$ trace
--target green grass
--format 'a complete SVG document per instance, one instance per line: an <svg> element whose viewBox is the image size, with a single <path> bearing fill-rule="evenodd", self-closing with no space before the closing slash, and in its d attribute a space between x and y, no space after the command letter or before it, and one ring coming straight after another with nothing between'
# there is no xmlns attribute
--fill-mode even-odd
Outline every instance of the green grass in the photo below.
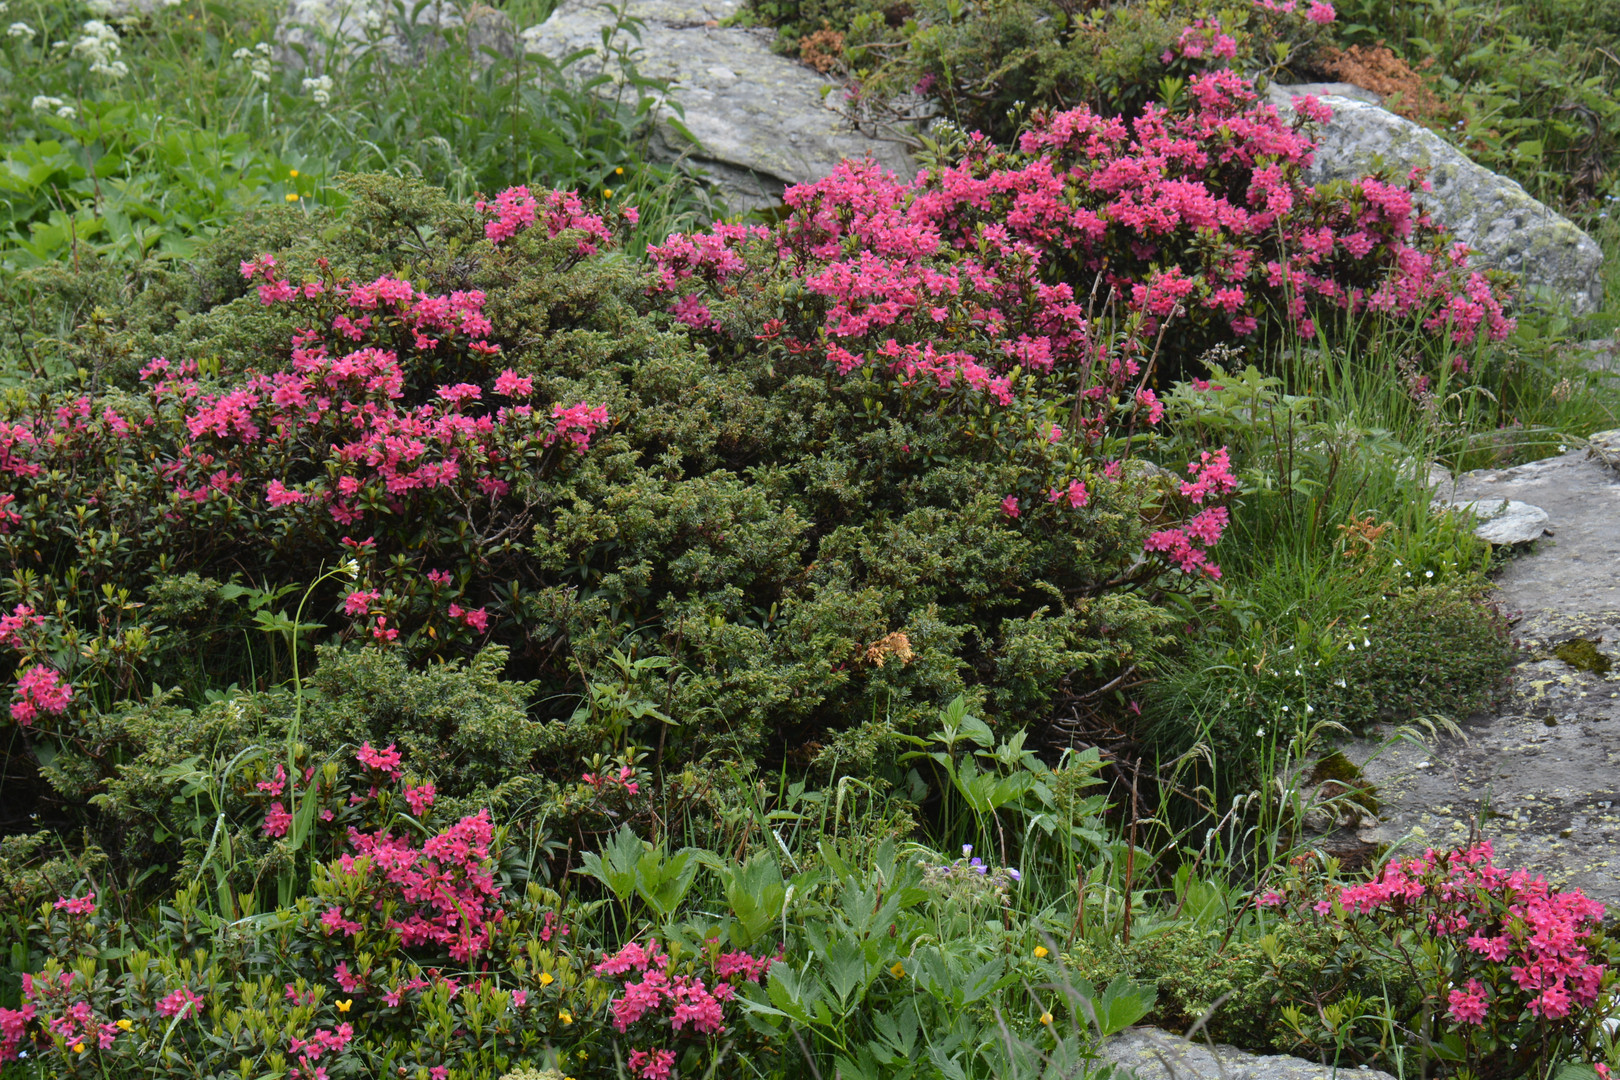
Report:
<svg viewBox="0 0 1620 1080"><path fill-rule="evenodd" d="M96 72L86 47L88 11L76 3L13 0L4 18L34 31L0 40L0 202L0 267L17 269L68 258L78 264L93 255L127 264L149 257L185 258L203 238L250 209L283 202L316 206L334 200L333 180L343 172L375 171L422 177L462 198L519 184L579 190L591 199L644 205L644 238L656 239L714 209L698 183L679 169L650 163L646 142L661 111L655 96L664 87L637 74L628 23L613 37L606 69L619 81L613 95L596 92L540 56L472 55L460 30L434 39L418 28L394 28L418 55L406 65L392 63L376 43L391 27L378 27L373 43L321 73L273 49L275 6L262 0L219 5L191 0L119 29L115 60L128 73ZM544 16L546 5L527 1L509 8L519 27ZM324 91L305 80L323 75L332 81ZM312 48L317 67L330 42Z"/></svg>

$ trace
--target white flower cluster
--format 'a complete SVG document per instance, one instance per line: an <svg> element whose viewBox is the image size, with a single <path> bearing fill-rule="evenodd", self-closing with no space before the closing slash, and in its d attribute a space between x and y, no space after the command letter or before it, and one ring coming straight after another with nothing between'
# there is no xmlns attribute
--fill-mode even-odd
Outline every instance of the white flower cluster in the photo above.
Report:
<svg viewBox="0 0 1620 1080"><path fill-rule="evenodd" d="M34 111L43 112L53 112L59 117L70 120L76 116L76 111L75 107L54 96L38 95L31 100L31 106Z"/></svg>
<svg viewBox="0 0 1620 1080"><path fill-rule="evenodd" d="M36 34L35 30L26 23L21 21L10 24L7 31L7 36L13 38L20 38L26 41L31 41Z"/></svg>
<svg viewBox="0 0 1620 1080"><path fill-rule="evenodd" d="M232 55L233 60L248 64L252 77L261 83L268 85L272 80L272 73L274 66L272 59L272 48L268 43L260 42L252 48L238 48Z"/></svg>
<svg viewBox="0 0 1620 1080"><path fill-rule="evenodd" d="M326 74L316 77L302 79L302 88L311 94L312 99L317 106L324 107L329 104L334 86L332 78Z"/></svg>
<svg viewBox="0 0 1620 1080"><path fill-rule="evenodd" d="M116 80L124 78L129 72L127 65L119 58L121 54L121 39L116 30L108 24L99 20L91 20L84 23L81 32L82 36L72 45L72 54L90 61L90 71Z"/></svg>

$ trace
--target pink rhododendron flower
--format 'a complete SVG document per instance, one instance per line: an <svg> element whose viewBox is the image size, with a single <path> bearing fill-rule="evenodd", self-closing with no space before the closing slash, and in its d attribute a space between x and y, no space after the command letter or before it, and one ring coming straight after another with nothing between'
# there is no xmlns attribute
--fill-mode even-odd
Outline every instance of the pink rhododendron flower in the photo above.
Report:
<svg viewBox="0 0 1620 1080"><path fill-rule="evenodd" d="M533 378L525 376L521 377L510 369L504 369L494 382L495 392L507 397L519 398L531 396L533 390Z"/></svg>
<svg viewBox="0 0 1620 1080"><path fill-rule="evenodd" d="M28 726L41 714L61 714L66 711L73 695L73 687L64 681L58 672L44 664L35 664L19 674L16 690L19 699L11 705L11 716L19 725Z"/></svg>
<svg viewBox="0 0 1620 1080"><path fill-rule="evenodd" d="M356 754L357 761L369 769L387 774L392 779L397 780L401 773L402 757L392 742L385 750L374 750L366 740Z"/></svg>
<svg viewBox="0 0 1620 1080"><path fill-rule="evenodd" d="M267 502L273 507L279 507L303 503L309 498L308 494L287 488L280 480L271 480L267 487Z"/></svg>
<svg viewBox="0 0 1620 1080"><path fill-rule="evenodd" d="M292 815L279 800L272 803L263 820L262 828L265 836L271 838L285 836L292 821Z"/></svg>
<svg viewBox="0 0 1620 1080"><path fill-rule="evenodd" d="M73 915L87 917L94 914L97 908L94 902L96 893L92 891L82 897L72 898L60 898L53 904L54 910L61 910Z"/></svg>
<svg viewBox="0 0 1620 1080"><path fill-rule="evenodd" d="M1482 1024L1488 1011L1487 1002L1481 984L1476 980L1470 980L1467 990L1451 990L1448 999L1449 1005L1448 1014L1451 1018L1461 1023L1476 1025Z"/></svg>
<svg viewBox="0 0 1620 1080"><path fill-rule="evenodd" d="M431 783L425 783L421 785L406 788L404 793L406 801L411 808L413 814L421 818L434 803L436 796L435 786Z"/></svg>
<svg viewBox="0 0 1620 1080"><path fill-rule="evenodd" d="M187 988L181 987L176 989L159 1001L157 1009L160 1014L166 1017L183 1017L187 1015L195 1016L200 1013L202 999Z"/></svg>
<svg viewBox="0 0 1620 1080"><path fill-rule="evenodd" d="M1017 518L1021 516L1019 501L1015 495L1007 495L1001 502L1000 506L1004 514L1010 518Z"/></svg>

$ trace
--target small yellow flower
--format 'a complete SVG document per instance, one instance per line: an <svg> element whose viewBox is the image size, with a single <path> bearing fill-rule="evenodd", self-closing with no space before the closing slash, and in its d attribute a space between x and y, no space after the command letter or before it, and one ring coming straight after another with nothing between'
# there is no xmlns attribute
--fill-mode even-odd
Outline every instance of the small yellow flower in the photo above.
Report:
<svg viewBox="0 0 1620 1080"><path fill-rule="evenodd" d="M289 193L284 197L288 203L293 203L298 201L300 197L297 193Z"/></svg>
<svg viewBox="0 0 1620 1080"><path fill-rule="evenodd" d="M564 1025L571 1025L573 1022L573 1018L570 1012L565 1010L559 1012L558 1017Z"/></svg>
<svg viewBox="0 0 1620 1080"><path fill-rule="evenodd" d="M296 169L291 169L289 173L289 178L296 179L299 175L299 171Z"/></svg>
<svg viewBox="0 0 1620 1080"><path fill-rule="evenodd" d="M116 1026L121 1030L127 1032L133 1029L133 1024L129 1019L125 1018L117 1021Z"/></svg>
<svg viewBox="0 0 1620 1080"><path fill-rule="evenodd" d="M1049 1012L1043 1012L1040 1018L1041 1024L1049 1026L1053 1023L1053 1015Z"/></svg>
<svg viewBox="0 0 1620 1080"><path fill-rule="evenodd" d="M623 167L616 167L615 171L615 175L623 175L624 171Z"/></svg>
<svg viewBox="0 0 1620 1080"><path fill-rule="evenodd" d="M604 198L611 198L613 195L613 190L609 188L608 189L604 189L603 194Z"/></svg>
<svg viewBox="0 0 1620 1080"><path fill-rule="evenodd" d="M902 962L896 961L889 970L892 976L896 978L903 978L905 974Z"/></svg>
<svg viewBox="0 0 1620 1080"><path fill-rule="evenodd" d="M348 1013L352 1006L352 999L346 999L341 1001L336 1002L336 1008L341 1013Z"/></svg>
<svg viewBox="0 0 1620 1080"><path fill-rule="evenodd" d="M555 981L553 976L548 972L542 972L539 978L539 981L542 986L548 986Z"/></svg>
<svg viewBox="0 0 1620 1080"><path fill-rule="evenodd" d="M82 1042L76 1042L72 1047L73 1052L78 1053L84 1053L86 1049L85 1044Z"/></svg>
<svg viewBox="0 0 1620 1080"><path fill-rule="evenodd" d="M1043 959L1049 955L1049 950L1043 946L1037 946L1034 950L1033 955L1038 959Z"/></svg>

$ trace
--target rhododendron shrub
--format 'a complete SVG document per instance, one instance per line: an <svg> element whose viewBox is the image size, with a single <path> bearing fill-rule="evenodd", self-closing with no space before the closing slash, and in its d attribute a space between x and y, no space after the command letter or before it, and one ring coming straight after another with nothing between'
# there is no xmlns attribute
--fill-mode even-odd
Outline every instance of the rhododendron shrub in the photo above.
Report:
<svg viewBox="0 0 1620 1080"><path fill-rule="evenodd" d="M735 999L744 984L759 984L777 958L757 957L744 951L722 951L718 941L707 942L700 954L677 959L664 951L655 939L645 943L631 942L593 966L593 974L615 986L609 1007L612 1029L619 1037L628 1073L639 1080L669 1080L676 1076L712 1074L728 1058L761 1061L759 1035L742 1018Z"/></svg>
<svg viewBox="0 0 1620 1080"><path fill-rule="evenodd" d="M1513 328L1499 281L1468 268L1466 251L1451 242L1414 203L1421 175L1312 188L1301 177L1314 149L1307 125L1331 114L1311 97L1297 101L1298 120L1286 124L1244 78L1223 69L1195 76L1175 109L1151 104L1130 121L1081 108L1036 116L1010 152L974 136L959 159L904 182L871 165L844 164L827 180L788 193L791 216L769 241L725 226L700 239L676 237L653 252L674 315L701 330L715 325L709 292L738 287L760 274L790 278L807 299L766 325L775 350L815 350L839 376L880 364L908 382L934 378L946 390L953 380L985 391L1001 406L1011 405L1010 372L1056 378L1057 387L1080 394L1076 420L1097 418L1096 404L1137 387L1133 416L1158 417L1137 372L1116 369L1134 358L1110 347L1096 294L1112 295L1137 320L1128 326L1140 359L1157 343L1158 374L1172 376L1212 345L1231 341L1260 343L1282 331L1313 338L1319 326L1378 318L1427 333L1447 347L1503 339ZM746 274L736 249L774 243L776 260L761 271Z"/></svg>
<svg viewBox="0 0 1620 1080"><path fill-rule="evenodd" d="M1390 860L1367 882L1345 886L1333 881L1312 862L1296 863L1281 885L1263 890L1254 901L1259 908L1335 930L1340 960L1351 965L1373 958L1399 963L1426 992L1415 1013L1397 1017L1408 1040L1425 1044L1440 1058L1445 1075L1463 1069L1480 1078L1545 1074L1549 1064L1572 1057L1602 1063L1603 1025L1615 1003L1616 949L1603 930L1604 905L1588 898L1578 889L1561 890L1524 870L1511 871L1495 866L1492 843L1483 841L1464 848Z"/></svg>
<svg viewBox="0 0 1620 1080"><path fill-rule="evenodd" d="M1148 664L1166 614L1138 584L1199 587L1219 562L1209 517L1183 548L1149 551L1148 534L1178 527L1228 497L1173 460L1177 483L1149 483L1123 465L1163 422L1142 334L1094 334L1069 286L1033 282L1009 249L960 266L919 251L894 271L956 290L890 333L890 298L867 304L865 282L815 253L835 241L812 220L782 236L820 288L844 291L849 334L823 345L816 336L827 301L772 273L759 297L797 296L721 342L744 315L726 289L756 281L776 243L751 230L669 241L652 276L608 247L615 224L564 196L514 192L477 209L399 182L367 181L367 198L288 245L210 253L232 289L161 331L103 329L89 381L39 379L4 401L4 488L15 496L0 547L21 572L4 583L4 676L32 734L58 742L58 795L141 820L125 799L160 808L166 767L217 750L208 730L230 729L233 750L267 749L290 728L294 702L270 692L288 678L295 621L303 685L301 738L321 756L348 742L397 747L441 799L468 799L517 777L571 787L589 755L658 744L672 757L834 743L867 717L886 717L857 741L868 748L933 719L940 703L965 692L988 720L1051 714L1132 664ZM501 657L499 709L483 682L438 660ZM1089 349L1099 391L1075 403L1069 357ZM280 815L253 822L252 843L271 847L297 829ZM122 830L144 858L169 862L150 830ZM246 691L230 706L205 703L203 691L237 681ZM395 692L410 671L433 677L435 692ZM902 214L887 188L869 193L874 215ZM887 758L866 753L845 768L880 769ZM258 735L231 710L267 722Z"/></svg>
<svg viewBox="0 0 1620 1080"><path fill-rule="evenodd" d="M433 815L431 786L411 782L396 748L362 746L342 769L288 769L280 763L245 772L240 780L271 830L287 805L317 807L314 846L343 853L318 867L307 895L260 918L231 923L203 910L195 883L175 897L157 928L162 940L205 947L194 957L183 949L129 954L110 948L116 928L90 891L42 904L30 932L48 946L41 970L24 976L21 1008L0 1010L0 1065L25 1053L65 1070L182 1077L234 1075L239 1059L273 1055L285 1060L289 1076L334 1078L395 1073L469 1077L495 1075L565 1038L583 1049L603 995L572 946L573 927L559 917L560 897L537 886L503 890L499 885L502 838L487 809L442 823Z"/></svg>

